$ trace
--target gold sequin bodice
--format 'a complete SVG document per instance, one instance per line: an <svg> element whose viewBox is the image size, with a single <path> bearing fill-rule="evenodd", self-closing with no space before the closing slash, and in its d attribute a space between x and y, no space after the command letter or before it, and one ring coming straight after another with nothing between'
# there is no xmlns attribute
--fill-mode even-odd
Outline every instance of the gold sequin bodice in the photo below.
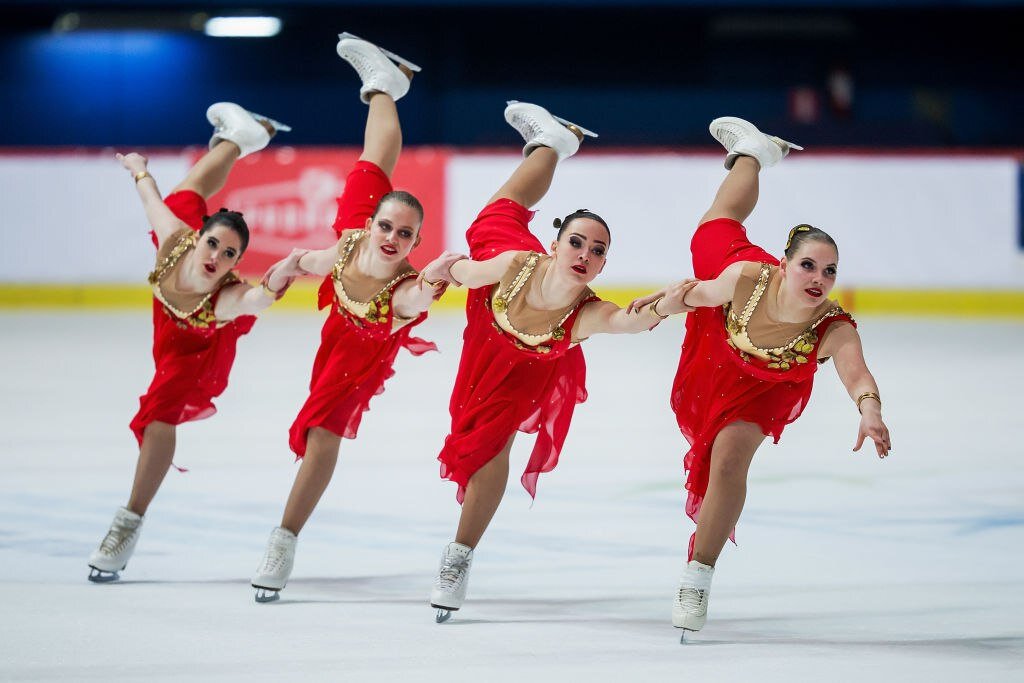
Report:
<svg viewBox="0 0 1024 683"><path fill-rule="evenodd" d="M368 234L366 230L355 230L350 233L339 246L339 257L333 269L332 276L339 313L345 314L360 327L366 323L375 324L386 323L392 310L392 291L396 284L418 272L406 263L397 275L387 280L376 278L362 274L349 272L351 258L360 243ZM376 292L364 300L351 295L350 290L355 289L357 285ZM413 320L392 314L393 331Z"/></svg>
<svg viewBox="0 0 1024 683"><path fill-rule="evenodd" d="M158 252L157 264L148 277L155 298L162 304L164 309L170 317L174 318L179 327L198 327L202 328L215 327L218 323L214 311L215 305L214 296L224 286L240 281L234 272L230 272L219 280L212 290L204 293L184 292L175 288L175 274L182 258L197 245L198 233L188 227L172 235Z"/></svg>
<svg viewBox="0 0 1024 683"><path fill-rule="evenodd" d="M736 304L743 300L744 277L737 286L737 294L733 302L723 305L729 344L736 349L744 360L754 357L766 362L769 369L785 370L807 363L814 355L819 341L816 329L822 322L831 317L845 314L842 308L832 301L827 301L819 306L815 316L811 321L802 323L784 323L771 321L765 303L777 290L777 268L769 264L761 264L750 294L742 308L738 310ZM756 327L760 343L756 343L751 337L751 329Z"/></svg>
<svg viewBox="0 0 1024 683"><path fill-rule="evenodd" d="M538 273L542 276L553 261L552 257L535 252L525 252L513 259L513 265L502 279L493 288L490 301L495 326L513 337L517 346L524 345L540 353L550 352L550 343L561 341L572 330L565 330L564 323L586 299L594 295L592 290L585 288L569 307L559 310L540 310L528 306L526 292L541 279L533 276Z"/></svg>

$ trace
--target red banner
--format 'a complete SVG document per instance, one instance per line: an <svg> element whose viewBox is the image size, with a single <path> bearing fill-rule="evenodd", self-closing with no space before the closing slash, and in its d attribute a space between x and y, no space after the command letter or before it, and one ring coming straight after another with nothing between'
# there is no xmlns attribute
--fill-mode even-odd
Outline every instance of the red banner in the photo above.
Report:
<svg viewBox="0 0 1024 683"><path fill-rule="evenodd" d="M224 189L208 201L211 213L223 206L243 213L250 229L250 244L238 269L244 277L259 278L269 265L285 256L293 247L324 248L337 241L332 227L337 207L336 200L344 190L345 178L361 152L357 147L276 147L248 156L236 164ZM410 261L419 268L443 250L445 217L445 168L449 152L440 148L420 147L405 149L393 176L393 187L411 192L422 202L426 213L421 235L421 243L411 254Z"/></svg>

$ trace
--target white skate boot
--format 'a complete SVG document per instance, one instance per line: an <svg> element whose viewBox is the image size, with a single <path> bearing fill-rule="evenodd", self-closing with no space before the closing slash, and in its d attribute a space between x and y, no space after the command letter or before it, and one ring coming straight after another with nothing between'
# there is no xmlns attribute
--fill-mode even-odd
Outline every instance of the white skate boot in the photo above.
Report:
<svg viewBox="0 0 1024 683"><path fill-rule="evenodd" d="M272 602L280 598L279 591L285 587L293 569L295 552L297 541L296 535L290 531L281 527L277 527L272 530L265 554L250 584L256 589L255 601L261 603Z"/></svg>
<svg viewBox="0 0 1024 683"><path fill-rule="evenodd" d="M538 105L510 100L507 104L504 115L507 122L520 133L526 143L523 149L524 159L537 147L549 147L557 153L560 161L573 155L577 152L584 136L597 138L597 134L573 123L552 114Z"/></svg>
<svg viewBox="0 0 1024 683"><path fill-rule="evenodd" d="M265 121L276 131L290 131L291 127L264 116L248 111L236 104L228 102L219 102L210 106L207 111L207 119L215 128L209 144L210 149L220 142L225 140L236 143L241 152L240 158L261 150L269 143L271 135L259 121Z"/></svg>
<svg viewBox="0 0 1024 683"><path fill-rule="evenodd" d="M363 103L369 103L371 93L380 92L389 95L395 102L408 92L410 85L410 78L397 66L396 61L415 73L420 67L351 34L341 33L337 45L337 54L355 69L363 84L360 90L360 96Z"/></svg>
<svg viewBox="0 0 1024 683"><path fill-rule="evenodd" d="M431 606L437 608L436 623L442 623L450 618L451 612L459 610L465 599L468 582L468 576L473 557L473 549L457 542L450 542L442 554L438 577L431 593L430 602Z"/></svg>
<svg viewBox="0 0 1024 683"><path fill-rule="evenodd" d="M672 613L673 626L695 632L701 630L706 621L710 589L714 568L691 559L685 567L674 603Z"/></svg>
<svg viewBox="0 0 1024 683"><path fill-rule="evenodd" d="M93 582L110 582L119 579L119 572L125 568L132 555L140 533L143 517L121 506L117 511L109 529L101 544L91 555L89 559L90 573L88 579Z"/></svg>
<svg viewBox="0 0 1024 683"><path fill-rule="evenodd" d="M725 163L725 169L731 169L739 156L750 156L759 162L761 169L766 169L776 164L792 150L803 150L800 146L777 137L764 134L748 121L734 117L721 117L713 120L709 126L709 131L725 148L728 152Z"/></svg>

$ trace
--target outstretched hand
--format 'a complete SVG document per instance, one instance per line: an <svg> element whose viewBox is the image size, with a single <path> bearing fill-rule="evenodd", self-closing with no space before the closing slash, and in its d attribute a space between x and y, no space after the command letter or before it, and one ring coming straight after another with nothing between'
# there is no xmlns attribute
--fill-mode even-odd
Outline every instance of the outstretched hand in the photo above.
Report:
<svg viewBox="0 0 1024 683"><path fill-rule="evenodd" d="M865 438L870 438L874 443L879 458L885 458L891 450L891 441L889 432L878 411L868 410L861 417L856 445L853 449L854 453L860 450Z"/></svg>
<svg viewBox="0 0 1024 683"><path fill-rule="evenodd" d="M126 155L119 153L115 154L115 158L126 169L133 175L147 170L148 160L145 156L135 152L132 152Z"/></svg>
<svg viewBox="0 0 1024 683"><path fill-rule="evenodd" d="M282 276L293 277L307 275L311 274L299 265L302 257L309 253L309 249L293 248L289 255L271 266L267 273L276 273Z"/></svg>
<svg viewBox="0 0 1024 683"><path fill-rule="evenodd" d="M659 299L663 300L658 304L658 312L664 316L693 311L695 307L684 303L685 295L702 281L690 277L656 292L633 300L627 307L627 313L639 312L644 307Z"/></svg>
<svg viewBox="0 0 1024 683"><path fill-rule="evenodd" d="M439 288L441 282L445 283L445 287L449 283L459 284L451 274L451 268L453 264L468 257L462 254L455 252L444 251L436 258L428 264L421 270L417 279L417 284L426 283L438 283Z"/></svg>

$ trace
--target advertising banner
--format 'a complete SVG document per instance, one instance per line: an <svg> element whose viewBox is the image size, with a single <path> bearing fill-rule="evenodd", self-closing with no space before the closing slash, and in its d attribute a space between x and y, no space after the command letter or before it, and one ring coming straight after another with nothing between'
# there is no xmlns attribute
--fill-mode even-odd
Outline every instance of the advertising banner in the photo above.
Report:
<svg viewBox="0 0 1024 683"><path fill-rule="evenodd" d="M242 159L236 164L224 189L208 201L211 213L223 207L242 212L250 229L250 245L239 267L240 274L251 279L260 277L268 266L287 255L293 247L324 248L337 241L333 228L338 199L344 191L347 173L360 156L357 148L312 147L300 148L284 147L269 149ZM448 152L435 148L409 149L401 158L393 178L394 188L408 191L420 200L426 210L420 244L412 253L409 260L419 268L444 248L445 202L445 170Z"/></svg>

